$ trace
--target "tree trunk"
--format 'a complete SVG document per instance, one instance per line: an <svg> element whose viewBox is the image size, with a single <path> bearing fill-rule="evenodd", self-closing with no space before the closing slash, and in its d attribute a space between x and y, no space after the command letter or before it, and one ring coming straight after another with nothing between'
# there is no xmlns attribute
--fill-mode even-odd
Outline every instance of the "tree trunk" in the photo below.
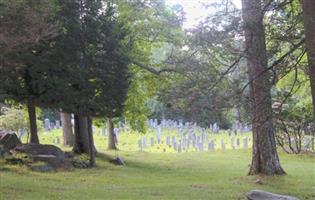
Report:
<svg viewBox="0 0 315 200"><path fill-rule="evenodd" d="M36 110L35 105L33 100L28 100L27 105L29 118L30 128L30 143L37 144L39 144L39 140L37 132L37 128L36 115Z"/></svg>
<svg viewBox="0 0 315 200"><path fill-rule="evenodd" d="M90 167L94 167L96 165L95 162L95 153L97 152L95 152L93 136L92 122L92 118L91 117L87 117L88 127L89 147L89 163Z"/></svg>
<svg viewBox="0 0 315 200"><path fill-rule="evenodd" d="M313 111L314 121L315 119L315 1L313 0L303 0L303 4L304 24L307 54L308 56L309 74L311 86L311 90L313 106ZM313 138L312 147L314 151L314 129L313 132Z"/></svg>
<svg viewBox="0 0 315 200"><path fill-rule="evenodd" d="M89 154L89 145L88 126L88 122L87 117L85 117L81 115L75 114L74 117L75 124L74 142L73 151L76 153L80 154L84 153Z"/></svg>
<svg viewBox="0 0 315 200"><path fill-rule="evenodd" d="M65 113L66 112L61 112L60 115L62 125L63 135L63 145L66 146L73 146L74 141L74 137L72 128L71 119L71 114Z"/></svg>
<svg viewBox="0 0 315 200"><path fill-rule="evenodd" d="M249 175L259 174L272 175L281 175L285 173L281 166L276 149L275 135L272 119L271 94L270 93L271 85L270 78L270 74L267 70L267 61L264 29L263 22L263 16L261 6L261 0L242 0L242 10L245 28L245 36L247 55L247 62L250 85L250 92L252 115L253 147L252 161Z"/></svg>
<svg viewBox="0 0 315 200"><path fill-rule="evenodd" d="M116 150L117 148L115 142L114 128L114 124L113 123L112 118L108 118L108 133L109 131L108 140L108 149L111 150Z"/></svg>

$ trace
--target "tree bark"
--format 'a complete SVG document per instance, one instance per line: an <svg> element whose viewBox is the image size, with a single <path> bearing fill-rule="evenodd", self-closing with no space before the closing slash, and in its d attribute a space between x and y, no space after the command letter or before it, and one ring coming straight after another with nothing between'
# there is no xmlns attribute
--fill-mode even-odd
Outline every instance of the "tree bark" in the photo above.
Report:
<svg viewBox="0 0 315 200"><path fill-rule="evenodd" d="M114 129L114 125L112 119L113 118L108 118L108 133L109 131L108 138L108 150L115 150L117 149L115 141Z"/></svg>
<svg viewBox="0 0 315 200"><path fill-rule="evenodd" d="M29 120L30 128L30 143L37 144L39 144L39 140L37 130L36 114L36 110L35 106L34 101L30 99L31 100L28 100L27 104Z"/></svg>
<svg viewBox="0 0 315 200"><path fill-rule="evenodd" d="M92 122L92 118L91 117L87 117L88 127L89 147L89 163L90 167L94 167L96 165L95 160L95 153L97 152L95 152L93 136Z"/></svg>
<svg viewBox="0 0 315 200"><path fill-rule="evenodd" d="M266 71L267 67L267 61L264 29L263 22L263 16L261 6L261 0L242 0L242 10L245 28L245 38L247 54L247 59L248 73L250 84L250 92L252 116L253 146L252 161L249 173L249 175L259 174L272 175L281 175L285 173L281 166L276 149L275 135L272 119L272 115L271 96L270 92L271 86L270 75L269 71Z"/></svg>
<svg viewBox="0 0 315 200"><path fill-rule="evenodd" d="M81 115L75 114L74 117L75 125L74 142L73 151L76 153L80 154L84 153L89 154L89 145L88 126L88 122L87 117L85 117Z"/></svg>
<svg viewBox="0 0 315 200"><path fill-rule="evenodd" d="M311 89L313 107L313 111L314 121L315 119L315 1L313 0L303 0L303 8L304 22L305 36L306 46L308 61L309 69L309 73ZM313 138L312 147L314 150L314 129L313 132Z"/></svg>
<svg viewBox="0 0 315 200"><path fill-rule="evenodd" d="M74 137L72 128L71 119L71 114L65 113L66 112L61 112L60 115L62 127L63 133L63 145L66 146L73 146L74 141Z"/></svg>

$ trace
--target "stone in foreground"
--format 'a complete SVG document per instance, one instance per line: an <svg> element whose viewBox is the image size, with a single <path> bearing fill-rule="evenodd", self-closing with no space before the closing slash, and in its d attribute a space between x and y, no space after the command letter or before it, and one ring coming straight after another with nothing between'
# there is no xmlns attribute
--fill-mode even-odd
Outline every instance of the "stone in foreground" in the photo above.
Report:
<svg viewBox="0 0 315 200"><path fill-rule="evenodd" d="M112 159L112 163L114 163L116 165L123 165L124 167L125 164L123 160L118 156L113 160Z"/></svg>
<svg viewBox="0 0 315 200"><path fill-rule="evenodd" d="M15 148L17 152L25 153L36 162L40 161L49 164L51 167L56 168L62 168L67 169L72 167L71 163L67 160L65 155L63 151L57 147L52 145L31 144L26 144L28 145L22 145Z"/></svg>
<svg viewBox="0 0 315 200"><path fill-rule="evenodd" d="M300 199L290 196L281 195L268 192L267 192L260 190L253 190L247 193L246 192L246 196L248 200L298 200Z"/></svg>

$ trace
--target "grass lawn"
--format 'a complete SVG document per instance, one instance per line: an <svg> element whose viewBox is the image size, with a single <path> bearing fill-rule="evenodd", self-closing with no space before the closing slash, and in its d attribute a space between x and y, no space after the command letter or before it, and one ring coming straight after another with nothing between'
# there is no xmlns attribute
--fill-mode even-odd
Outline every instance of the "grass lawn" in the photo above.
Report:
<svg viewBox="0 0 315 200"><path fill-rule="evenodd" d="M11 199L73 199L77 200L82 199L211 199L215 200L244 199L244 193L255 188L291 195L304 199L315 199L315 158L310 155L292 155L280 154L282 164L288 174L282 177L254 177L246 176L250 159L250 150L227 150L214 152L168 153L127 152L123 151L118 153L125 159L127 166L114 166L108 162L108 158L114 156L116 152L107 152L97 159L97 167L93 169L79 169L69 172L51 172L47 173L33 172L24 167L4 165L0 162L0 199L6 200ZM262 179L263 184L259 185L254 182L258 178Z"/></svg>

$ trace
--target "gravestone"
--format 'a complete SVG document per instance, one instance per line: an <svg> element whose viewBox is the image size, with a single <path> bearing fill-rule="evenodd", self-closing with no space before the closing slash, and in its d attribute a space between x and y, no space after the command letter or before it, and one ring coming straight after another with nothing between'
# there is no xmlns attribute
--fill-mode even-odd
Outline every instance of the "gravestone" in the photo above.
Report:
<svg viewBox="0 0 315 200"><path fill-rule="evenodd" d="M55 129L55 125L52 121L50 124L50 130Z"/></svg>
<svg viewBox="0 0 315 200"><path fill-rule="evenodd" d="M47 117L44 121L44 127L46 131L50 131L51 130L50 123L49 119Z"/></svg>
<svg viewBox="0 0 315 200"><path fill-rule="evenodd" d="M173 144L173 147L176 152L177 149L177 145L176 140Z"/></svg>
<svg viewBox="0 0 315 200"><path fill-rule="evenodd" d="M243 146L246 150L248 147L248 138L246 136L243 140Z"/></svg>
<svg viewBox="0 0 315 200"><path fill-rule="evenodd" d="M158 127L157 125L157 139L159 145L161 141L161 137L162 131L160 124Z"/></svg>
<svg viewBox="0 0 315 200"><path fill-rule="evenodd" d="M169 145L171 144L170 140L170 136L167 136L166 140L166 144Z"/></svg>
<svg viewBox="0 0 315 200"><path fill-rule="evenodd" d="M25 134L26 136L27 132L25 129L19 129L18 134L19 132L19 134L18 138L21 139Z"/></svg>
<svg viewBox="0 0 315 200"><path fill-rule="evenodd" d="M56 129L59 129L61 127L60 120L56 120L55 122L56 126Z"/></svg>
<svg viewBox="0 0 315 200"><path fill-rule="evenodd" d="M143 148L146 148L147 146L147 140L145 136L143 139L143 143L142 144Z"/></svg>
<svg viewBox="0 0 315 200"><path fill-rule="evenodd" d="M222 138L221 143L221 149L224 150L225 150L226 146L225 147L225 142Z"/></svg>
<svg viewBox="0 0 315 200"><path fill-rule="evenodd" d="M174 136L172 136L172 142L173 144L176 143L176 137Z"/></svg>
<svg viewBox="0 0 315 200"><path fill-rule="evenodd" d="M179 139L178 147L177 151L179 152L177 153L181 153L182 149L181 139L180 141Z"/></svg>
<svg viewBox="0 0 315 200"><path fill-rule="evenodd" d="M214 140L211 140L210 144L212 145L210 146L212 151L216 150L215 149L215 145Z"/></svg>
<svg viewBox="0 0 315 200"><path fill-rule="evenodd" d="M234 149L235 149L235 138L233 136L231 139L231 148Z"/></svg>
<svg viewBox="0 0 315 200"><path fill-rule="evenodd" d="M150 138L151 144L151 146L154 146L154 138L152 137Z"/></svg>
<svg viewBox="0 0 315 200"><path fill-rule="evenodd" d="M142 141L142 139L139 139L138 142L138 146L141 152L143 150Z"/></svg>
<svg viewBox="0 0 315 200"><path fill-rule="evenodd" d="M240 140L241 139L237 138L236 143L237 147L241 146L240 145Z"/></svg>

